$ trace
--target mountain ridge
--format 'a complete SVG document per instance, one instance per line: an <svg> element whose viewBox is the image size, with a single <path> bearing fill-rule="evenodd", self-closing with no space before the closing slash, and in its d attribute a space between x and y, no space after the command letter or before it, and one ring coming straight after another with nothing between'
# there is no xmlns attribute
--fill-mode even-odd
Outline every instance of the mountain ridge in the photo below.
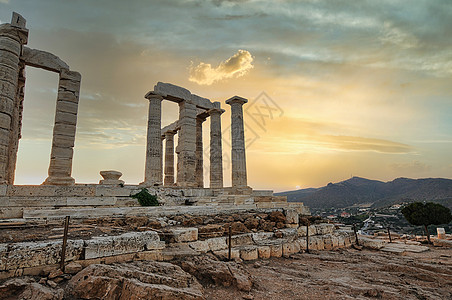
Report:
<svg viewBox="0 0 452 300"><path fill-rule="evenodd" d="M309 207L314 208L343 208L360 204L371 203L373 207L379 207L391 205L404 202L421 201L430 201L439 202L452 209L452 180L443 178L430 178L414 179L402 177L386 182L359 177L355 176L346 180L335 183L330 183L323 187L317 188L312 188L276 193L276 195L287 196L289 202L302 202Z"/></svg>

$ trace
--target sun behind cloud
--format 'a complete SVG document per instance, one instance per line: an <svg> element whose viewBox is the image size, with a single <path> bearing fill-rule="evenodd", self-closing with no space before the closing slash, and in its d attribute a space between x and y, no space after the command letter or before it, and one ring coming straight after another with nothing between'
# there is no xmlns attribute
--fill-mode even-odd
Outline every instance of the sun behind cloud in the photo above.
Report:
<svg viewBox="0 0 452 300"><path fill-rule="evenodd" d="M190 73L189 80L196 83L200 85L210 85L215 82L230 78L236 77L240 77L246 74L249 70L253 68L252 61L253 63L253 57L249 51L245 50L238 50L237 53L232 56L226 60L220 63L217 68L212 68L211 64L202 62L196 66L190 66Z"/></svg>

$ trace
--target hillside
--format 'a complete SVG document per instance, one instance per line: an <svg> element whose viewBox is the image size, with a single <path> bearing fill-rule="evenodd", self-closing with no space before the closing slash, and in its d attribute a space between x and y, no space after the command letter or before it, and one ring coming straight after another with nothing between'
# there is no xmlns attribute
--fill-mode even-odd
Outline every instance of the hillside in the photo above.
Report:
<svg viewBox="0 0 452 300"><path fill-rule="evenodd" d="M304 202L304 204L312 208L342 208L362 204L370 203L374 207L380 207L408 201L431 201L438 202L452 209L452 180L440 178L413 179L405 178L398 178L389 182L385 182L356 177L337 183L330 183L326 186L321 188L312 188L278 193L276 195L287 196L289 202Z"/></svg>

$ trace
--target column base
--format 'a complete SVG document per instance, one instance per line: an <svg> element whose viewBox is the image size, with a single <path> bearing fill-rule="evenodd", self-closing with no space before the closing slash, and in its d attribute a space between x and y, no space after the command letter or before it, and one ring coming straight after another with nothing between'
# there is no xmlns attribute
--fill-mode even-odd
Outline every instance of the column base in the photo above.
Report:
<svg viewBox="0 0 452 300"><path fill-rule="evenodd" d="M164 184L161 182L148 182L144 181L144 182L139 183L138 187L143 188L152 187L156 187L161 186Z"/></svg>
<svg viewBox="0 0 452 300"><path fill-rule="evenodd" d="M75 185L75 179L69 176L70 177L62 177L50 176L41 184L44 185Z"/></svg>

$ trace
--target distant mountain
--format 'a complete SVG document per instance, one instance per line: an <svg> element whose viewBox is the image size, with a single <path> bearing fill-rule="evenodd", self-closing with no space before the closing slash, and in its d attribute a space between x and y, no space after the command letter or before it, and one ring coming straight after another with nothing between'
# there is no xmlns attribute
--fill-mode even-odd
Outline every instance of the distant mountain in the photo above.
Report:
<svg viewBox="0 0 452 300"><path fill-rule="evenodd" d="M440 178L413 179L405 178L398 178L389 182L385 182L356 177L349 178L351 179L336 183L330 183L326 186L321 188L315 188L303 189L278 193L275 195L287 196L289 202L302 202L309 207L314 208L342 208L362 204L370 204L374 207L379 207L386 206L403 202L420 201L431 201L438 202L452 209L452 180Z"/></svg>

